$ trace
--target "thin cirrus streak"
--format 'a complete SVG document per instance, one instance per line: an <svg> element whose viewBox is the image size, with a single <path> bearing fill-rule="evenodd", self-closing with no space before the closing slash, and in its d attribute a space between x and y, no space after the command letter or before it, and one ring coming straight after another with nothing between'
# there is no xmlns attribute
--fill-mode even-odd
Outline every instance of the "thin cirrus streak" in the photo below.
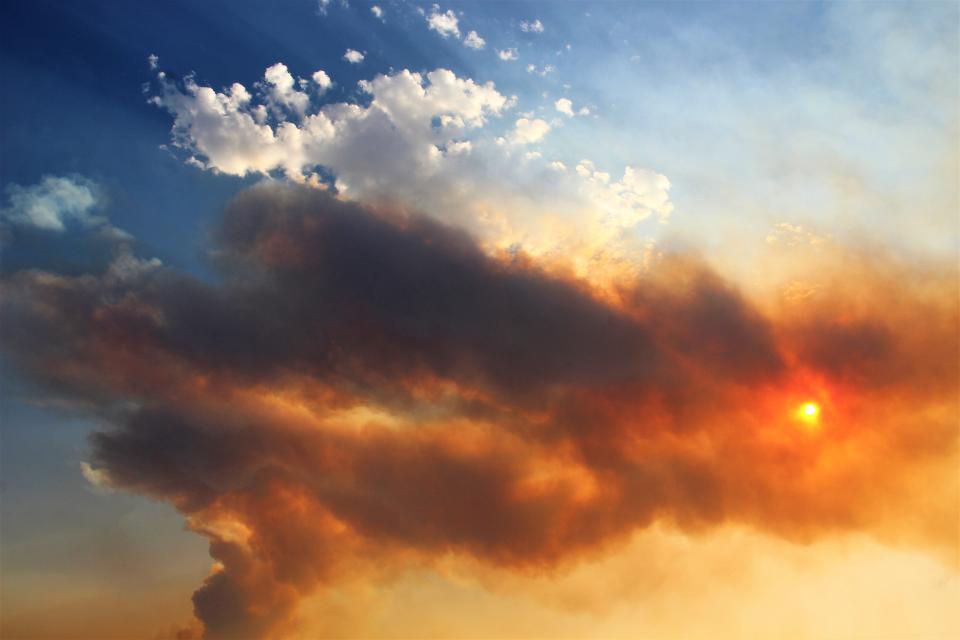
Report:
<svg viewBox="0 0 960 640"><path fill-rule="evenodd" d="M217 236L218 282L213 284L123 255L104 274L69 277L34 271L17 273L3 280L3 317L7 348L24 371L94 408L108 426L92 435L94 469L113 486L168 501L184 514L191 529L207 537L217 565L192 600L205 637L277 637L295 628L299 600L348 571L459 554L514 571L557 566L661 521L691 531L737 522L797 542L852 530L929 551L952 562L957 505L949 480L957 465L957 305L955 279L947 268L902 268L878 253L849 251L817 297L786 307L752 301L695 255L665 255L640 277L599 291L587 282L516 256L487 255L468 235L428 219L376 211L301 186L264 185L247 190L228 207ZM816 403L816 420L796 417L804 403Z"/></svg>

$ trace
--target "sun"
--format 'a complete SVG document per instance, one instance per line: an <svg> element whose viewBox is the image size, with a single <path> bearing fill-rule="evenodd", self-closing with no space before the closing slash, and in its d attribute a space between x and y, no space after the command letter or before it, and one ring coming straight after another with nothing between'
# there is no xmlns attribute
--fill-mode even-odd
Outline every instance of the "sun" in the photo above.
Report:
<svg viewBox="0 0 960 640"><path fill-rule="evenodd" d="M795 417L809 429L813 429L818 427L821 410L819 404L812 401L808 401L801 404L795 411Z"/></svg>

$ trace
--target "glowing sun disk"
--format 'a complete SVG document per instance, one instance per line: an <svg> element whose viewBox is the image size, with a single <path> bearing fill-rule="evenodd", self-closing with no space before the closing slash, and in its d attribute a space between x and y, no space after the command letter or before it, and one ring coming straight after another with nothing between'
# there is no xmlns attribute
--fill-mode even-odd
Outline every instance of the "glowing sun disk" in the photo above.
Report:
<svg viewBox="0 0 960 640"><path fill-rule="evenodd" d="M818 427L820 412L820 408L818 404L812 401L808 401L800 405L795 411L796 418L807 426L807 428L814 428Z"/></svg>

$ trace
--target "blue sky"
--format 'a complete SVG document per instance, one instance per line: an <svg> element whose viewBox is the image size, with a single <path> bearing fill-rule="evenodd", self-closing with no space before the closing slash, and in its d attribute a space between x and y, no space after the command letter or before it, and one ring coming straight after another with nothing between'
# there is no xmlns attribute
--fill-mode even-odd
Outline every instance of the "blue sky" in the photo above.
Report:
<svg viewBox="0 0 960 640"><path fill-rule="evenodd" d="M957 87L943 72L956 69L943 55L956 37L949 34L951 6L927 3L922 14L891 4L828 6L816 3L521 3L453 3L439 8L456 12L462 37L474 29L487 41L483 51L466 48L462 39L433 32L417 9L431 12L431 5L381 2L382 20L371 14L369 4L331 2L322 13L314 3L286 1L269 6L254 2L138 4L98 3L10 3L5 9L3 70L11 85L30 88L5 95L4 144L4 183L34 184L45 175L79 174L104 186L109 218L165 262L202 270L202 239L212 214L249 181L201 173L157 148L170 142L170 117L146 104L141 85L151 79L146 56L155 54L173 78L195 73L198 83L219 89L238 81L250 88L270 65L280 61L301 78L322 67L336 82L324 102L364 100L355 82L394 70L448 68L460 77L493 82L502 94L519 96L515 111L556 117L552 103L563 96L592 113L555 128L544 144L554 157L571 166L585 156L615 177L624 165L639 165L669 177L673 201L684 208L677 226L724 216L717 202L718 187L756 176L781 191L795 189L794 176L812 169L786 167L777 174L766 169L765 147L781 147L800 137L806 155L835 157L838 164L862 163L852 178L882 183L912 166L927 172L926 157L899 159L883 152L894 149L913 154L896 136L897 129L942 139L937 127L950 118L949 101L929 99L937 84L946 97ZM800 188L813 199L806 211L758 212L774 224L779 216L834 217L821 175ZM869 47L881 47L875 32L896 21L899 37L889 39L885 58ZM348 47L365 52L364 62L354 66L341 58ZM515 47L519 60L504 62L495 52ZM540 19L543 32L523 32L521 23ZM491 130L510 126L511 115L490 121ZM837 126L838 118L848 113L865 121ZM542 77L526 70L530 64L554 69ZM6 250L8 264L20 260L15 244ZM858 210L855 225L869 214ZM828 137L849 136L832 145Z"/></svg>

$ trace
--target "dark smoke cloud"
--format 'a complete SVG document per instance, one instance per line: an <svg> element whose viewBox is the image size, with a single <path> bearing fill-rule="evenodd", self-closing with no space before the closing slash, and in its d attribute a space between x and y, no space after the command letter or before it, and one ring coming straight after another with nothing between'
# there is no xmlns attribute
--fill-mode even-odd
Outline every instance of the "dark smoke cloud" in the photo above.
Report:
<svg viewBox="0 0 960 640"><path fill-rule="evenodd" d="M891 509L911 506L904 479L939 473L956 462L957 307L950 278L916 291L902 273L893 283L867 271L850 272L833 296L789 314L764 313L700 261L684 256L667 257L646 277L621 289L618 302L596 296L584 283L544 273L528 262L487 257L466 235L430 220L373 212L313 190L273 185L249 189L228 207L217 240L218 283L212 285L126 255L101 276L66 277L43 272L21 272L4 280L2 317L6 350L25 372L96 408L108 426L92 435L93 462L116 486L171 502L205 536L219 565L194 596L195 611L209 638L277 637L292 627L298 600L364 557L378 562L459 553L517 570L554 566L660 519L691 529L738 521L800 541L837 530L862 530L931 547L949 545L957 510L948 497L904 524L888 520ZM823 403L826 425L820 434L805 433L789 412L809 396Z"/></svg>

